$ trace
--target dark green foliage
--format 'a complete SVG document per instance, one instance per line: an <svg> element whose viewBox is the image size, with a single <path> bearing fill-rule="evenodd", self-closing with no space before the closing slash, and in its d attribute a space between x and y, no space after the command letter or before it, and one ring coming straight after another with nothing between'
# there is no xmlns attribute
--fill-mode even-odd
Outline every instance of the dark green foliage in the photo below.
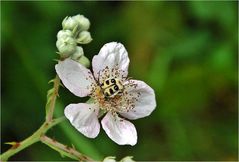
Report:
<svg viewBox="0 0 239 162"><path fill-rule="evenodd" d="M56 34L61 28L61 22L65 16L70 16L80 13L89 18L91 22L90 30L93 40L90 44L83 46L86 55L91 59L105 43L112 41L122 42L128 50L131 61L130 68L130 74L133 78L143 80L153 87L156 93L158 106L151 116L133 122L138 130L138 143L135 147L127 146L119 146L109 139L102 129L97 139L89 139L80 134L67 122L49 132L50 136L68 145L72 144L82 152L99 160L103 157L113 155L120 159L131 154L137 160L237 160L238 144L237 106L238 93L237 89L238 79L238 2L196 2L86 2L1 2L1 54L2 76L1 142L2 151L6 150L9 146L2 144L8 141L16 141L24 139L37 129L44 120L46 97L47 91L52 85L46 83L55 76L54 64L57 57L55 44L56 40ZM61 158L58 153L39 143L14 156L11 160L65 160L68 158ZM63 107L70 103L86 102L86 98L80 99L61 87L56 109L56 116L63 114Z"/></svg>

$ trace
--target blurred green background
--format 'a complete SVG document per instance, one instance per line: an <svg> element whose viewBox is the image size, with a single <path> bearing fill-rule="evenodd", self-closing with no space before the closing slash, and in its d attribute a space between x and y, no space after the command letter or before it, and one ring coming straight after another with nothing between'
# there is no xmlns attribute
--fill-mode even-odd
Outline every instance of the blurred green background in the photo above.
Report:
<svg viewBox="0 0 239 162"><path fill-rule="evenodd" d="M238 112L237 105L238 93L237 89L238 79L238 2L232 2L110 2L1 2L1 89L1 153L9 148L4 142L24 139L33 133L41 124L44 120L46 92L53 85L46 83L55 76L54 59L57 58L55 45L57 32L61 29L61 23L64 17L80 13L89 18L91 22L90 31L94 40L90 44L83 46L86 55L91 59L105 43L113 41L122 42L128 51L131 62L130 67L130 76L137 79L143 80L155 89L157 100L157 109L148 117L133 121L138 131L138 142L136 146L119 146L109 139L102 129L99 136L95 139L88 139L76 131L67 121L49 131L48 135L61 142L69 145L73 144L80 151L98 160L106 156L116 156L118 160L128 155L134 156L134 160L237 160L238 144ZM62 157L42 143L37 143L14 156L9 160L70 160ZM82 102L87 100L76 97L66 89L61 89L57 105L56 117L62 115L64 107L70 103Z"/></svg>

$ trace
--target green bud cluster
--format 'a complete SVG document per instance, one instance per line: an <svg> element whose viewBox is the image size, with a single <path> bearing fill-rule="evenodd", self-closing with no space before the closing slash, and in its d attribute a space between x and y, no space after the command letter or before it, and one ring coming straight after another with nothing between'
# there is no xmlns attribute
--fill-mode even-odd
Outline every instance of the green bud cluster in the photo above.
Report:
<svg viewBox="0 0 239 162"><path fill-rule="evenodd" d="M58 52L62 58L66 58L71 57L72 59L81 63L85 66L89 66L90 62L89 62L88 58L85 57L84 54L82 47L76 45L79 44L87 44L91 42L92 38L90 32L87 31L90 27L90 23L89 19L88 19L82 15L78 14L79 15L71 16L67 16L62 22L62 28L63 29L58 32L57 37L56 46L59 52Z"/></svg>

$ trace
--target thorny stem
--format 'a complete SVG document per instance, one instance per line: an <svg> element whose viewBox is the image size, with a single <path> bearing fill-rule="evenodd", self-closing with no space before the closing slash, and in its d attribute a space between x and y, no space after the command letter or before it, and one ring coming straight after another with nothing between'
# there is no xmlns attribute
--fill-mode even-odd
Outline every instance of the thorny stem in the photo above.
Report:
<svg viewBox="0 0 239 162"><path fill-rule="evenodd" d="M46 121L48 121L48 122L52 120L53 116L53 114L55 106L55 102L58 95L58 92L60 84L60 80L57 74L55 78L53 81L53 90L52 88L53 92L52 92L53 94L51 95L52 99L51 97L51 102L49 104L48 113L46 115ZM45 106L48 106L48 102L47 105Z"/></svg>
<svg viewBox="0 0 239 162"><path fill-rule="evenodd" d="M83 161L93 161L93 160L86 156L80 153L76 150L73 148L62 144L55 140L48 137L44 135L43 137L42 135L40 139L41 141L42 142L50 147L55 150L59 152L61 155L66 156L72 159Z"/></svg>
<svg viewBox="0 0 239 162"><path fill-rule="evenodd" d="M55 106L56 99L58 95L58 92L60 84L60 80L57 74L55 78L56 79L52 79L54 84L52 89L48 91L47 101L46 108L46 120L39 129L30 136L24 140L20 142L13 142L11 148L2 154L0 156L0 160L2 161L6 161L12 156L26 148L35 143L39 141L40 141L49 146L60 153L61 154L73 159L83 161L93 161L92 159L80 153L76 150L73 148L68 147L60 143L53 140L45 135L48 130L57 124L58 124L66 119L65 117L61 117L56 119L53 119L54 110Z"/></svg>
<svg viewBox="0 0 239 162"><path fill-rule="evenodd" d="M24 140L20 142L15 142L15 144L8 150L0 156L1 161L7 161L10 157L33 144L39 141L41 136L45 134L48 130L57 124L65 120L65 117L61 117L56 119L55 119L50 122L44 122L40 128L30 136Z"/></svg>

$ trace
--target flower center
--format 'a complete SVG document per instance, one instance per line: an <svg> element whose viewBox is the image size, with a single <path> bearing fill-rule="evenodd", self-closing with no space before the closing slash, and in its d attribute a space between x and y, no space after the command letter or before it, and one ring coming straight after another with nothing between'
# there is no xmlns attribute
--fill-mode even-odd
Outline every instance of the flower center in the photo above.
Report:
<svg viewBox="0 0 239 162"><path fill-rule="evenodd" d="M139 93L134 93L135 90L137 86L133 81L126 78L122 75L123 70L119 70L118 66L115 67L110 70L108 66L106 66L106 68L99 72L99 77L98 84L93 86L92 87L92 92L91 97L94 98L96 104L103 110L109 112L109 111L114 113L117 112L127 112L130 110L134 109L136 101L138 101L138 99L140 95Z"/></svg>
<svg viewBox="0 0 239 162"><path fill-rule="evenodd" d="M124 87L120 79L116 78L108 78L110 79L106 79L100 86L105 97L108 98L113 98L114 96L122 94Z"/></svg>

